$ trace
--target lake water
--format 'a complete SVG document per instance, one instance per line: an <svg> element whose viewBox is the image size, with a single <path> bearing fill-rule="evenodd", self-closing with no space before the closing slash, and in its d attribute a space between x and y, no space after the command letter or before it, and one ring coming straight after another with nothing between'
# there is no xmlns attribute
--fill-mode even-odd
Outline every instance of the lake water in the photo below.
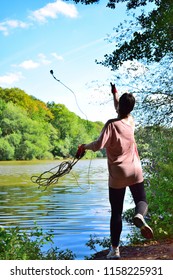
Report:
<svg viewBox="0 0 173 280"><path fill-rule="evenodd" d="M31 175L37 175L59 164L58 161L15 162L0 162L0 225L6 227L19 226L23 229L31 230L35 222L45 231L53 230L54 238L54 245L63 250L68 249L72 250L75 254L77 259L81 259L93 253L85 244L89 239L91 234L96 235L100 238L109 237L109 230L110 208L108 198L107 176L108 176L106 159L95 159L90 162L89 160L81 160L76 164L71 172L60 179L57 185L49 186L46 190L39 189L37 185L32 183L30 179ZM131 202L131 198L127 190L125 199L124 210L135 206ZM129 225L124 221L121 240L126 242L126 237L129 232Z"/></svg>

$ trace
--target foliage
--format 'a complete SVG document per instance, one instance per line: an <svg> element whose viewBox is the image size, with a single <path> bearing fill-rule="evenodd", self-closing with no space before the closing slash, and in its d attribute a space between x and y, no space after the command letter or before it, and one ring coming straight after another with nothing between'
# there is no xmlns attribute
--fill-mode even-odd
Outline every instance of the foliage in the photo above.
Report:
<svg viewBox="0 0 173 280"><path fill-rule="evenodd" d="M172 141L173 129L171 128L166 128L158 126L151 127L141 128L137 133L137 140L141 158L142 158L144 164L145 178L145 182L147 195L147 199L149 203L149 212L147 217L149 225L151 226L154 232L154 238L158 240L166 238L173 238L172 226L173 222L173 210L172 206L173 188L173 139ZM135 243L142 240L138 230L133 229L133 235L129 236L131 242ZM132 223L132 218L134 214L134 210L130 209L123 215L128 222Z"/></svg>
<svg viewBox="0 0 173 280"><path fill-rule="evenodd" d="M0 160L21 160L44 159L49 159L63 157L69 157L75 155L77 148L79 144L94 140L99 134L103 125L101 122L93 122L82 119L70 111L63 104L56 104L53 102L47 104L34 98L29 96L25 92L15 88L9 89L4 89L0 88Z"/></svg>
<svg viewBox="0 0 173 280"><path fill-rule="evenodd" d="M10 102L9 101L3 111L1 111L1 117L0 121L1 131L0 152L1 150L0 160L21 159L25 159L29 160L35 158L41 159L45 157L51 149L51 145L49 141L49 137L48 133L51 131L52 127L48 124L39 122L28 117L28 116L25 110ZM49 158L52 157L50 153Z"/></svg>
<svg viewBox="0 0 173 280"><path fill-rule="evenodd" d="M105 238L101 239L99 238L95 235L90 235L90 239L89 240L86 244L86 247L87 245L90 249L95 251L96 253L97 251L96 245L103 246L101 247L106 248L110 247L111 243L110 242L110 238Z"/></svg>
<svg viewBox="0 0 173 280"><path fill-rule="evenodd" d="M0 160L10 160L14 158L14 148L11 146L10 146L9 142L5 139L1 138L3 139L0 139Z"/></svg>
<svg viewBox="0 0 173 280"><path fill-rule="evenodd" d="M158 62L166 55L173 52L173 4L172 0L159 0L161 1L153 0L141 0L137 1L131 0L112 0L111 3L127 2L127 10L133 10L133 17L135 20L126 20L117 27L115 29L115 33L114 40L112 37L112 42L116 41L115 42L115 50L110 54L105 54L105 61L100 63L108 67L111 67L112 70L116 70L124 61L136 59L141 59L145 58L149 63L154 61ZM155 4L150 12L147 13L145 9L141 10L141 11L139 16L139 9L136 8L147 6L152 2ZM137 10L136 15L134 10Z"/></svg>
<svg viewBox="0 0 173 280"><path fill-rule="evenodd" d="M35 120L39 119L46 120L52 119L53 117L52 113L50 111L44 102L41 101L32 96L30 96L27 94L22 90L18 88L14 88L10 89L8 88L4 88L4 89L0 87L0 98L6 102L7 103L11 101L12 103L17 105L19 107L23 108L27 113L28 117L29 117Z"/></svg>
<svg viewBox="0 0 173 280"><path fill-rule="evenodd" d="M105 55L105 61L101 63L107 67L111 67L113 71L118 68L124 61L136 59L146 58L148 62L159 61L166 55L173 52L173 4L172 0L107 0L107 7L112 9L116 9L116 4L126 2L127 12L133 10L133 16L137 21L131 20L128 23L126 19L124 22L125 26L127 22L127 28L123 29L125 30L123 37L121 32L123 28L123 22L115 29L117 33L114 38L116 48L111 55ZM74 2L89 5L87 4L99 3L99 0L73 0ZM152 10L148 14L144 8L148 7L152 2L153 4ZM130 30L129 39L126 37ZM139 8L143 8L141 10L139 16ZM137 15L135 15L135 10L137 10Z"/></svg>
<svg viewBox="0 0 173 280"><path fill-rule="evenodd" d="M47 252L43 252L42 247L46 244L54 242L52 241L53 235L50 233L43 233L42 229L36 226L33 230L29 233L25 231L21 231L18 227L14 228L5 229L1 227L0 230L0 259L3 260L59 260L67 260L65 259L73 260L76 256L69 250L63 251L58 249L57 247L49 249Z"/></svg>
<svg viewBox="0 0 173 280"><path fill-rule="evenodd" d="M173 195L173 180L172 182L173 174L173 142L172 137L173 133L173 129L167 129L160 127L155 127L150 130L150 149L152 153L148 166L146 166L146 170L149 175L149 185L147 189L147 193L150 207L150 215L151 223L153 227L155 234L155 238L167 237L173 237L172 227L173 219L172 199Z"/></svg>
<svg viewBox="0 0 173 280"><path fill-rule="evenodd" d="M103 237L105 238L102 239L97 237L97 235L93 234L95 235L90 235L90 239L89 240L86 244L86 246L90 248L90 250L92 250L96 252L99 252L97 251L101 249L99 248L106 248L106 249L110 247L111 245L111 243L110 238ZM91 259L93 258L95 254L94 254L89 257L85 257L85 259Z"/></svg>

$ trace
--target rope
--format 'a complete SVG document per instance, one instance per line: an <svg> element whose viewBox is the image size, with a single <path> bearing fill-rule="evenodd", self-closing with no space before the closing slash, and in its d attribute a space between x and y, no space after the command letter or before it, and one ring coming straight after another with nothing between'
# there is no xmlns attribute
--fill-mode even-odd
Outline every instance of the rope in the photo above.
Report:
<svg viewBox="0 0 173 280"><path fill-rule="evenodd" d="M84 156L85 152L82 152L79 147L77 152L75 156L72 161L65 161L58 165L54 167L49 170L44 172L38 176L32 176L31 179L32 182L35 183L40 187L44 186L45 188L45 190L48 186L56 184L58 182L59 178L69 173L75 164ZM50 70L50 73L56 81L60 83L70 91L74 96L76 103L77 106L80 111L85 117L88 124L88 120L86 115L81 109L78 103L77 98L73 90L71 89L54 76L53 71L54 70ZM89 182L89 175L90 167L89 165L88 174L88 184ZM90 164L91 166L91 161Z"/></svg>
<svg viewBox="0 0 173 280"><path fill-rule="evenodd" d="M81 109L78 103L78 102L75 92L70 88L54 76L53 71L54 70L50 70L50 72L54 79L62 85L72 93L75 99L76 104L79 110L85 117L88 123L88 119L87 116Z"/></svg>
<svg viewBox="0 0 173 280"><path fill-rule="evenodd" d="M32 182L37 184L40 187L44 186L45 188L45 190L48 186L56 184L58 182L59 178L69 173L73 167L79 160L81 157L79 158L75 158L71 161L64 161L58 165L50 169L51 170L46 171L41 174L37 176L32 176L31 179Z"/></svg>

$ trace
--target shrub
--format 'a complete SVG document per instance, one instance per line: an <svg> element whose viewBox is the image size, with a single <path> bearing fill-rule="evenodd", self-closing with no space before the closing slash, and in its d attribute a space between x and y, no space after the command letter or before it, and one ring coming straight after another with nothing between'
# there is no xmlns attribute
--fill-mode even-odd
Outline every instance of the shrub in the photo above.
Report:
<svg viewBox="0 0 173 280"><path fill-rule="evenodd" d="M166 128L155 126L157 127L148 127L144 129L140 129L138 136L141 136L138 140L140 148L141 156L147 164L144 166L145 178L148 178L145 182L146 187L147 199L149 204L148 219L148 223L152 228L154 232L154 238L157 240L168 238L173 238L172 223L173 225L173 207L172 209L173 201L173 144L172 136L173 128ZM128 236L131 243L141 242L141 236L139 233L139 229L132 229L132 234ZM132 218L135 212L129 210L123 215L128 222L132 222ZM148 147L144 149L145 142L147 142Z"/></svg>
<svg viewBox="0 0 173 280"><path fill-rule="evenodd" d="M48 243L53 243L52 237L54 236L50 233L43 233L43 230L36 226L30 233L26 231L21 231L18 227L5 229L1 227L0 230L0 259L3 260L56 260L60 259L62 260L67 259L72 260L76 257L70 250L60 251L57 247L53 248L52 247L46 252L42 251L44 245Z"/></svg>

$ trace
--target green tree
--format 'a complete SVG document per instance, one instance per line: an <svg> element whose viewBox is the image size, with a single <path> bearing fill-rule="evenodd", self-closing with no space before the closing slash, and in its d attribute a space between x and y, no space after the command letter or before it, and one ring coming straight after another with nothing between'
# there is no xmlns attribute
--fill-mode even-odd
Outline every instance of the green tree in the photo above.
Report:
<svg viewBox="0 0 173 280"><path fill-rule="evenodd" d="M123 22L116 30L120 35L119 36L115 35L116 40L118 40L115 51L109 55L105 55L105 61L102 63L106 66L110 67L114 70L118 68L124 61L136 59L141 59L145 58L148 62L159 61L167 54L172 54L173 50L173 4L172 0L159 0L161 1L153 0L141 0L137 1L131 0L118 0L114 2L127 2L127 10L135 9L141 6L147 6L151 2L155 3L155 5L151 12L147 13L145 9L142 11L140 16L135 16L136 22L130 20L128 23L126 20L123 26ZM121 32L124 26L126 31L125 33ZM129 34L129 37L126 35Z"/></svg>
<svg viewBox="0 0 173 280"><path fill-rule="evenodd" d="M137 141L139 144L139 148L141 157L143 158L146 182L147 198L149 202L149 216L150 222L154 231L154 235L156 239L173 237L172 227L173 219L172 199L173 195L173 137L172 139L173 132L173 128L166 128L159 126L154 126L152 127L141 128L137 132Z"/></svg>
<svg viewBox="0 0 173 280"><path fill-rule="evenodd" d="M24 92L24 91L18 88L6 88L4 89L0 87L0 98L6 102L10 102L10 101L18 106L19 106L24 109L27 113L29 117L35 120L45 120L47 121L53 118L53 117L50 111L47 107L45 103L39 100L32 96L30 96Z"/></svg>
<svg viewBox="0 0 173 280"><path fill-rule="evenodd" d="M0 160L10 160L14 159L14 147L10 145L8 141L6 139L0 138Z"/></svg>
<svg viewBox="0 0 173 280"><path fill-rule="evenodd" d="M93 122L86 120L82 119L75 114L71 112L67 109L65 105L61 104L56 104L53 102L48 103L48 107L51 111L54 117L51 121L51 123L57 130L57 134L58 136L54 142L54 147L52 152L55 157L60 156L65 157L71 155L75 155L78 145L86 142L91 141L97 138L100 132L103 125L101 122Z"/></svg>
<svg viewBox="0 0 173 280"><path fill-rule="evenodd" d="M173 129L171 128L167 128L159 126L152 126L138 129L136 133L136 137L141 158L143 163L143 167L145 176L145 185L148 203L149 203L149 210L146 218L151 226L154 232L154 239L157 240L173 238L172 226L173 220L172 198L173 194L173 180L172 182L173 174L173 139L172 141ZM132 232L134 234L130 234L129 237L130 242L134 243L138 243L145 240L141 237L140 231L133 227ZM129 209L123 214L127 222L133 223L134 209Z"/></svg>
<svg viewBox="0 0 173 280"><path fill-rule="evenodd" d="M103 64L110 67L114 70L118 68L124 61L136 59L146 58L150 62L155 61L159 61L167 54L173 52L173 4L172 0L108 0L107 7L114 9L116 9L116 4L126 2L127 11L133 10L133 15L136 21L130 20L128 23L126 19L124 23L127 23L127 27L125 30L124 37L121 32L124 25L121 23L119 27L116 28L117 32L116 39L115 43L118 40L115 51L109 55L105 55L105 60ZM78 3L80 2L86 4L86 5L95 3L99 3L99 0L74 0L74 2ZM151 11L148 14L145 9L143 9L153 2L154 5ZM135 10L139 11L138 7L142 7L140 16L138 12L135 17L134 9ZM130 35L128 39L127 34L130 30ZM120 32L122 35L117 36Z"/></svg>
<svg viewBox="0 0 173 280"><path fill-rule="evenodd" d="M48 103L48 107L50 108L54 118L51 122L51 123L54 127L58 129L59 133L59 137L62 139L64 139L68 136L70 136L74 134L76 130L77 119L78 117L73 113L68 110L65 105L61 104L55 104L53 101L52 103Z"/></svg>
<svg viewBox="0 0 173 280"><path fill-rule="evenodd" d="M7 107L3 110L0 123L1 131L1 140L6 142L6 146L8 142L8 144L14 152L13 155L15 159L31 159L36 158L40 159L45 157L45 155L51 157L50 151L52 147L49 140L49 137L52 126L49 124L45 125L44 122L42 123L33 120L28 117L25 110L17 106L12 103L7 103ZM12 156L7 158L4 155L3 160L8 159L12 159Z"/></svg>

